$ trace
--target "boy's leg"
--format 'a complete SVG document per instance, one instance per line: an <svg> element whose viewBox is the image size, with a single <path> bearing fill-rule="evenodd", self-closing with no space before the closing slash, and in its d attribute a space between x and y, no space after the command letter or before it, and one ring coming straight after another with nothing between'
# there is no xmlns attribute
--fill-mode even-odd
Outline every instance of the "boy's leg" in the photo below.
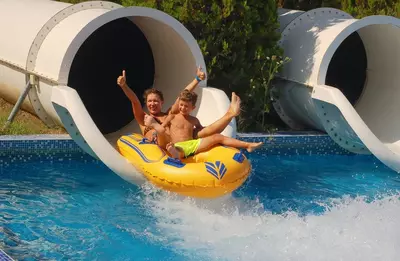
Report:
<svg viewBox="0 0 400 261"><path fill-rule="evenodd" d="M170 153L173 158L182 159L184 156L184 152L179 148L175 147L173 143L169 142L166 146L167 151Z"/></svg>
<svg viewBox="0 0 400 261"><path fill-rule="evenodd" d="M214 135L204 138L202 138L201 142L196 152L197 153L199 153L207 150L211 147L217 144L220 144L237 148L243 148L247 149L248 153L253 151L261 146L262 146L263 142L255 143L251 143L242 141L229 137L227 137L221 134L214 134Z"/></svg>
<svg viewBox="0 0 400 261"><path fill-rule="evenodd" d="M210 136L214 134L217 134L222 132L228 125L232 120L232 119L240 114L240 107L241 101L239 96L237 96L233 91L232 96L231 103L228 111L224 116L215 122L208 126L207 126L198 132L197 135L198 138L202 138Z"/></svg>

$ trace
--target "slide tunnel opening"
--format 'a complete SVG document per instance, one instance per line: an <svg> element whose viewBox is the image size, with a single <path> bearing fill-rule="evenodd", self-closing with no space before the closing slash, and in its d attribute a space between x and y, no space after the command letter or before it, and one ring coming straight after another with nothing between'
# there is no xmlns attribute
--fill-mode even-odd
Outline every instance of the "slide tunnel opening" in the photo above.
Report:
<svg viewBox="0 0 400 261"><path fill-rule="evenodd" d="M364 122L375 136L384 144L389 145L400 153L400 140L400 121L397 114L400 109L400 101L399 103L400 91L399 85L400 79L400 51L398 47L400 46L400 26L372 17L360 22L361 26L356 23L353 24L354 32L343 41L333 56L329 65L326 80L326 84L340 89L352 105Z"/></svg>
<svg viewBox="0 0 400 261"><path fill-rule="evenodd" d="M374 24L366 26L358 30L358 32L367 50L368 67L367 72L367 79L363 93L355 107L360 116L377 138L383 143L400 145L400 121L397 114L400 110L400 104L399 100L400 94L400 90L399 86L400 80L400 28L391 23L383 23L381 24Z"/></svg>
<svg viewBox="0 0 400 261"><path fill-rule="evenodd" d="M363 41L357 32L354 32L344 40L335 52L329 64L325 82L325 84L339 89L346 97L353 106L355 105L363 92L366 80L367 66L367 56Z"/></svg>
<svg viewBox="0 0 400 261"><path fill-rule="evenodd" d="M76 89L82 100L88 112L99 129L104 134L114 132L126 125L134 119L131 103L122 90L117 84L117 78L122 74L122 70L126 70L128 84L135 92L143 104L143 94L144 90L151 87L154 81L155 65L151 47L142 31L129 18L121 18L112 21L100 27L87 38L81 46L75 56L71 66L68 81L68 86Z"/></svg>

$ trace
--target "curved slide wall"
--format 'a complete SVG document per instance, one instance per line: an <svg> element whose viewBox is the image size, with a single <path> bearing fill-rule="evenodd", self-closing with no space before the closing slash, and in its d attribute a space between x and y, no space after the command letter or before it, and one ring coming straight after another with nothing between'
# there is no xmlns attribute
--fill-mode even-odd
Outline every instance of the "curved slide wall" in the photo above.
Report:
<svg viewBox="0 0 400 261"><path fill-rule="evenodd" d="M134 119L130 102L115 82L124 68L126 70L128 83L141 99L144 90L152 86L163 91L165 98L164 109L173 104L178 94L195 76L196 66L201 65L206 72L205 62L198 44L191 34L181 23L164 13L153 9L138 7L124 8L114 3L103 1L91 1L74 5L48 0L0 0L0 33L3 37L0 41L0 96L11 102L15 103L32 75L37 79L38 83L32 86L21 107L36 114L49 126L57 124L63 126L82 149L92 156L101 160L113 171L127 181L138 184L144 182L144 178L115 150L115 143L120 136L133 131L139 132L138 126ZM196 91L199 95L198 107L194 113L204 125L211 123L226 113L230 101L223 91L208 86L204 80ZM233 119L231 123L222 133L229 136L236 136L236 123Z"/></svg>
<svg viewBox="0 0 400 261"><path fill-rule="evenodd" d="M349 151L359 154L372 154L395 171L400 171L400 119L397 115L400 110L400 20L394 17L382 16L371 16L361 19L355 19L348 14L332 8L321 8L305 12L281 9L280 16L282 37L280 43L291 62L285 65L276 86L278 94L275 98L274 107L285 123L293 129L315 129L328 133L336 143Z"/></svg>

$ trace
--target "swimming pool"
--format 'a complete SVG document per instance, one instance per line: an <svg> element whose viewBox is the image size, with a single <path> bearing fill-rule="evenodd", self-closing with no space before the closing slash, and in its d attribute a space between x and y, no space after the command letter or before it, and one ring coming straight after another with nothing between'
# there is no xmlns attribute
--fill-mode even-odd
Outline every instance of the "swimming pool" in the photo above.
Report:
<svg viewBox="0 0 400 261"><path fill-rule="evenodd" d="M0 154L0 247L13 258L21 260L272 260L397 260L400 253L399 227L396 222L400 213L399 192L400 176L370 156L348 155L338 148L325 136L304 136L256 137L243 135L243 139L264 139L268 141L264 149L249 156L255 169L249 180L233 196L212 201L204 201L185 199L158 190L149 185L139 188L122 180L100 163L83 154L69 141L46 141L34 142L26 141L3 143L3 150ZM23 153L27 147L35 146L35 153ZM53 147L50 153L45 147Z"/></svg>

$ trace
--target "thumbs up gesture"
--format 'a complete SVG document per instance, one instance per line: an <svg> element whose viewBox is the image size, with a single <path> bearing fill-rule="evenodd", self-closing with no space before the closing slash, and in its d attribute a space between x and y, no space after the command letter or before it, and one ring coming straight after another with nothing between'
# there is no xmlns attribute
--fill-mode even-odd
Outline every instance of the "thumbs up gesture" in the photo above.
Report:
<svg viewBox="0 0 400 261"><path fill-rule="evenodd" d="M202 80L205 80L206 76L205 72L202 71L202 67L200 65L197 69L196 75Z"/></svg>
<svg viewBox="0 0 400 261"><path fill-rule="evenodd" d="M117 83L120 87L124 87L126 84L126 74L124 69L122 72L122 75L118 77L117 82Z"/></svg>

